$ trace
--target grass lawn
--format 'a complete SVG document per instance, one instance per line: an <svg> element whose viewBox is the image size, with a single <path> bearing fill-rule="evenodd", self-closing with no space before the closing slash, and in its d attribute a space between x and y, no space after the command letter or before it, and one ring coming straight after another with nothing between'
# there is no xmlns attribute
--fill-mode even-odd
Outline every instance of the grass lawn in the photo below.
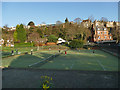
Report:
<svg viewBox="0 0 120 90"><path fill-rule="evenodd" d="M118 71L118 58L109 54L99 50L95 50L95 53L92 52L92 50L83 50L79 51L69 51L68 50L67 55L62 54L61 56L57 57L45 64L41 66L40 66L36 68L45 69L50 69L65 70L90 70L105 71ZM34 66L33 67L34 69Z"/></svg>

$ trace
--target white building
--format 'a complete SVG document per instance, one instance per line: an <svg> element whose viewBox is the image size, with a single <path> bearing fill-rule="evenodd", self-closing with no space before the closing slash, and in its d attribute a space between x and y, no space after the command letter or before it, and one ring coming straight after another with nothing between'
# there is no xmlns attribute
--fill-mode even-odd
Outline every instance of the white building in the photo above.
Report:
<svg viewBox="0 0 120 90"><path fill-rule="evenodd" d="M106 26L109 27L113 27L113 22L107 22Z"/></svg>
<svg viewBox="0 0 120 90"><path fill-rule="evenodd" d="M64 39L60 38L58 38L57 44L65 43L66 41Z"/></svg>
<svg viewBox="0 0 120 90"><path fill-rule="evenodd" d="M46 26L46 24L37 24L39 25L35 25L38 26Z"/></svg>
<svg viewBox="0 0 120 90"><path fill-rule="evenodd" d="M120 26L120 22L116 22L116 25L119 26Z"/></svg>
<svg viewBox="0 0 120 90"><path fill-rule="evenodd" d="M16 30L16 27L11 27L10 31L11 30Z"/></svg>
<svg viewBox="0 0 120 90"><path fill-rule="evenodd" d="M0 39L0 45L1 47L4 43L4 39Z"/></svg>

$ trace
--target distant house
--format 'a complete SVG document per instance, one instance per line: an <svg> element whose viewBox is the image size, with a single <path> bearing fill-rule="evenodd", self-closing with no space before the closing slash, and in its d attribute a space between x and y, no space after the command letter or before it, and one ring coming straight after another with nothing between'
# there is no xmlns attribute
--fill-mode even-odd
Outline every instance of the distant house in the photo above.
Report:
<svg viewBox="0 0 120 90"><path fill-rule="evenodd" d="M92 25L92 36L91 40L94 42L97 42L109 40L113 40L111 33L110 34L108 30L104 25L100 24L97 24L96 26L96 23Z"/></svg>
<svg viewBox="0 0 120 90"><path fill-rule="evenodd" d="M12 40L7 40L6 47L14 47L13 40L11 39Z"/></svg>
<svg viewBox="0 0 120 90"><path fill-rule="evenodd" d="M4 43L4 39L0 39L0 45L1 47Z"/></svg>
<svg viewBox="0 0 120 90"><path fill-rule="evenodd" d="M23 27L28 29L32 28L35 28L37 26L31 25L33 26L28 25Z"/></svg>
<svg viewBox="0 0 120 90"><path fill-rule="evenodd" d="M16 29L16 27L9 27L11 28L7 27L3 27L2 29L4 30L11 31L15 31Z"/></svg>
<svg viewBox="0 0 120 90"><path fill-rule="evenodd" d="M115 22L111 21L113 22L107 22L106 27L113 28L114 27L113 23Z"/></svg>
<svg viewBox="0 0 120 90"><path fill-rule="evenodd" d="M84 27L89 28L91 26L92 22L88 19L87 20L83 20L81 23Z"/></svg>
<svg viewBox="0 0 120 90"><path fill-rule="evenodd" d="M46 26L46 24L39 24L35 26L38 26L36 27Z"/></svg>
<svg viewBox="0 0 120 90"><path fill-rule="evenodd" d="M16 27L11 27L10 29L11 31L15 31L16 29Z"/></svg>
<svg viewBox="0 0 120 90"><path fill-rule="evenodd" d="M56 24L48 24L45 26L49 27L50 26L54 27Z"/></svg>
<svg viewBox="0 0 120 90"><path fill-rule="evenodd" d="M95 20L94 23L95 26L104 26L104 23L100 21Z"/></svg>
<svg viewBox="0 0 120 90"><path fill-rule="evenodd" d="M116 22L116 24L119 28L120 26L120 22Z"/></svg>

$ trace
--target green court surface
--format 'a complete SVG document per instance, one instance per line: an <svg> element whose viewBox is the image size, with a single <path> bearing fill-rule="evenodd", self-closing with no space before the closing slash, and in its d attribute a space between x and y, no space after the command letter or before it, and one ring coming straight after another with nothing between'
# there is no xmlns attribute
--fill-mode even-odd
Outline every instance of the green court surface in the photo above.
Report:
<svg viewBox="0 0 120 90"><path fill-rule="evenodd" d="M33 55L28 54L22 55L17 55L5 58L2 59L2 67L8 67L8 66L12 67L25 68L29 66L27 65L29 65L36 62L43 60L47 57L48 57L58 52L57 50L55 51L56 50L46 51L40 51L42 50L34 52L33 51Z"/></svg>
<svg viewBox="0 0 120 90"><path fill-rule="evenodd" d="M95 71L118 71L118 58L114 56L99 50L95 50L95 53L93 53L93 50L85 50L75 51L71 50L67 51L67 55L64 54L64 53L59 56L52 59L46 63L42 65L40 64L42 63L38 63L36 62L39 62L43 60L44 60L50 56L55 54L58 53L58 50L53 50L51 51L37 51L33 53L33 55L28 54L24 55L19 55L6 58L3 58L2 61L2 66L4 67L8 67L8 66L16 68L32 68L43 69L47 69L64 70L86 70L90 71L88 70ZM31 65L35 63L38 64L34 65L30 67L27 66ZM36 66L37 65L37 68Z"/></svg>
<svg viewBox="0 0 120 90"><path fill-rule="evenodd" d="M31 66L34 68L47 69L65 70L90 70L95 71L93 70L97 71L95 70L100 71L118 71L118 58L109 54L99 50L95 50L95 53L93 53L93 50L81 50L79 51L67 51L67 55L63 54L57 57L41 66L42 65L37 64L37 67L33 66L35 65Z"/></svg>

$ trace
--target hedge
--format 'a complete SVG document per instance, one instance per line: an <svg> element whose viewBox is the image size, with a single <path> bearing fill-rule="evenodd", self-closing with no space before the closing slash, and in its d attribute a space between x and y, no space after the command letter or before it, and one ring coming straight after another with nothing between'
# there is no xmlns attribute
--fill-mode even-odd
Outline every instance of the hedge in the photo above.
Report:
<svg viewBox="0 0 120 90"><path fill-rule="evenodd" d="M27 43L16 43L15 42L14 47L33 47L34 45L34 43L29 43L31 42Z"/></svg>

